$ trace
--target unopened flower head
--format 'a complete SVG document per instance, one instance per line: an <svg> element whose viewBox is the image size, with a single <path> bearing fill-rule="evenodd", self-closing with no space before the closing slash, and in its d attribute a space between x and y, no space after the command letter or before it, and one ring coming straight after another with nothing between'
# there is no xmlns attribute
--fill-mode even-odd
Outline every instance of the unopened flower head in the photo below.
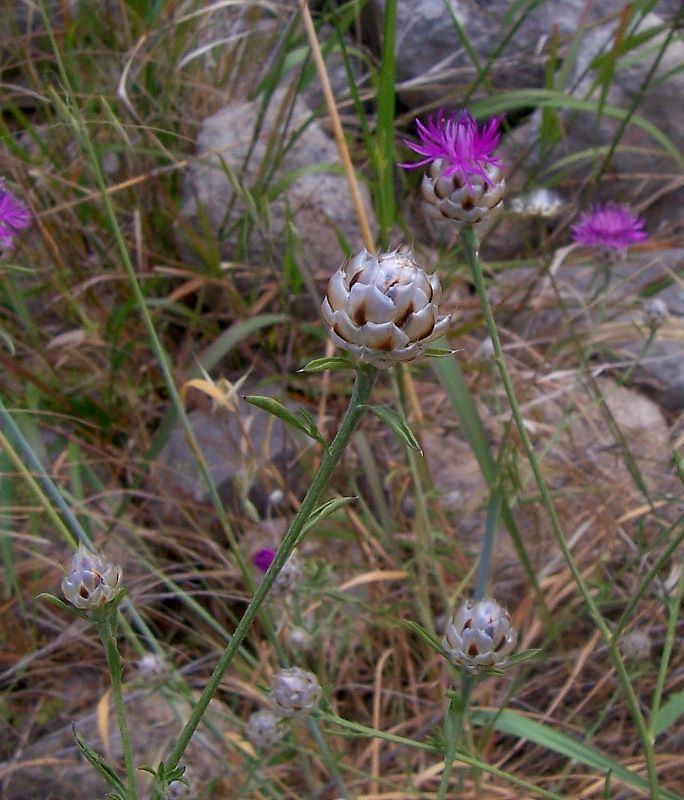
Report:
<svg viewBox="0 0 684 800"><path fill-rule="evenodd" d="M152 681L165 677L169 671L169 666L164 656L160 653L153 653L149 652L140 658L137 663L137 667L141 677L145 680Z"/></svg>
<svg viewBox="0 0 684 800"><path fill-rule="evenodd" d="M501 116L492 118L480 128L468 111L446 115L440 111L425 124L417 120L416 125L420 141L416 143L405 141L406 145L425 158L415 163L404 163L399 166L410 169L428 165L428 170L423 179L421 188L425 201L443 217L460 222L471 223L479 222L492 209L501 203L505 187L501 160L492 154L500 139Z"/></svg>
<svg viewBox="0 0 684 800"><path fill-rule="evenodd" d="M642 314L644 323L651 331L655 331L664 325L667 321L669 316L669 312L667 304L661 298L651 298L643 303Z"/></svg>
<svg viewBox="0 0 684 800"><path fill-rule="evenodd" d="M5 190L4 184L0 178L0 247L7 248L12 248L15 235L20 231L28 227L31 222L31 214L29 210L10 193Z"/></svg>
<svg viewBox="0 0 684 800"><path fill-rule="evenodd" d="M428 275L409 252L394 251L373 255L364 248L334 273L329 282L322 308L323 316L332 329L331 338L336 346L349 350L360 360L382 367L388 367L397 362L410 361L421 355L426 345L444 333L449 326L450 315L440 317L438 305L442 295L441 286L437 274Z"/></svg>
<svg viewBox="0 0 684 800"><path fill-rule="evenodd" d="M120 566L109 561L100 554L92 552L80 545L73 556L66 575L61 582L62 590L66 599L79 609L94 610L112 601L120 590L122 577L122 571Z"/></svg>
<svg viewBox="0 0 684 800"><path fill-rule="evenodd" d="M626 634L620 641L620 648L625 659L632 660L642 660L647 659L650 655L652 647L652 641L650 636L646 631L635 629Z"/></svg>
<svg viewBox="0 0 684 800"><path fill-rule="evenodd" d="M298 667L293 667L280 670L273 678L271 693L271 698L278 711L284 716L288 717L303 716L310 714L317 708L322 692L321 687L315 675L311 672Z"/></svg>
<svg viewBox="0 0 684 800"><path fill-rule="evenodd" d="M517 214L525 216L548 217L553 217L559 212L563 205L563 199L556 193L544 187L533 190L526 194L518 196L511 201L511 210Z"/></svg>
<svg viewBox="0 0 684 800"><path fill-rule="evenodd" d="M494 599L485 599L478 601L466 601L455 613L446 627L442 642L442 646L451 662L462 666L474 673L485 667L500 667L504 666L517 641L517 634L506 611Z"/></svg>
<svg viewBox="0 0 684 800"><path fill-rule="evenodd" d="M265 749L274 745L284 736L285 730L283 726L278 724L281 718L271 711L266 709L254 712L250 715L246 728L246 737L255 749Z"/></svg>
<svg viewBox="0 0 684 800"><path fill-rule="evenodd" d="M313 643L313 638L311 632L300 626L296 626L291 628L290 628L287 634L287 642L294 652L298 652L302 651L303 652L310 650Z"/></svg>
<svg viewBox="0 0 684 800"><path fill-rule="evenodd" d="M638 216L625 207L614 203L596 204L591 210L582 214L577 224L572 227L572 236L574 241L583 245L617 251L624 251L631 245L645 240L649 237L644 228L644 223Z"/></svg>

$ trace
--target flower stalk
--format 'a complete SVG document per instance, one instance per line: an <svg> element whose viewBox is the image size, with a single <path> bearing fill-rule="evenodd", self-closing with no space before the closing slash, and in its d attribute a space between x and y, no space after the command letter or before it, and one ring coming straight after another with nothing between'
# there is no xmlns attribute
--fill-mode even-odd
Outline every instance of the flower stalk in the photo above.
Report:
<svg viewBox="0 0 684 800"><path fill-rule="evenodd" d="M122 679L123 669L122 660L117 646L116 631L118 612L116 603L112 603L107 609L107 613L94 620L104 648L110 677L115 708L121 740L127 780L126 791L126 800L137 800L136 773L128 729L122 690Z"/></svg>
<svg viewBox="0 0 684 800"><path fill-rule="evenodd" d="M304 526L314 510L318 500L360 420L370 396L377 369L370 365L360 365L357 370L356 380L349 405L338 430L328 449L324 453L320 466L303 500L299 510L293 519L270 565L238 624L228 645L221 656L209 680L183 729L179 738L166 763L169 769L177 766L219 685L224 674L245 638L258 611L281 569L300 540Z"/></svg>

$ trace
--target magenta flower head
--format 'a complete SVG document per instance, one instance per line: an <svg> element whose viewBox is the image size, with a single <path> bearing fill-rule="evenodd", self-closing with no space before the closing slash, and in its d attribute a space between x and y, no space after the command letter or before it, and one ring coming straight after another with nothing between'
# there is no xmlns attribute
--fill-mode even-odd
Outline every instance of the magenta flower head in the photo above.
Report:
<svg viewBox="0 0 684 800"><path fill-rule="evenodd" d="M421 186L424 198L441 216L461 222L477 222L502 201L504 186L501 160L492 154L500 139L501 116L493 117L480 128L468 111L454 112L447 118L442 110L424 124L417 119L416 125L420 141L416 143L405 141L406 146L425 158L415 163L399 165L404 168L411 169L429 165Z"/></svg>
<svg viewBox="0 0 684 800"><path fill-rule="evenodd" d="M603 205L597 204L589 211L582 214L578 223L572 227L572 236L575 242L586 246L606 248L612 250L624 251L631 245L646 240L649 236L643 228L645 224L638 216L625 207L614 203L608 203Z"/></svg>
<svg viewBox="0 0 684 800"><path fill-rule="evenodd" d="M265 548L259 550L253 554L253 563L260 571L265 573L267 571L275 557L275 550L271 548Z"/></svg>
<svg viewBox="0 0 684 800"><path fill-rule="evenodd" d="M31 224L31 212L11 194L5 190L3 181L0 178L0 247L12 248L13 244L13 239L17 232L26 228Z"/></svg>

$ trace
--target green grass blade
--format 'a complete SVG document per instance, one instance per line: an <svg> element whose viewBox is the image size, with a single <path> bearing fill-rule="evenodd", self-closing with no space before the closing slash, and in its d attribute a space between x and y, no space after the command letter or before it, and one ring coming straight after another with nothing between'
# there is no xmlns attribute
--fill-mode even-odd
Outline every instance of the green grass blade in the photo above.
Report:
<svg viewBox="0 0 684 800"><path fill-rule="evenodd" d="M530 741L574 761L611 775L612 779L638 790L649 791L649 784L646 779L626 768L596 749L548 726L509 710L494 712L480 710L474 712L471 717L474 723L480 725L492 724L497 731ZM661 788L660 793L665 800L682 800L681 796Z"/></svg>

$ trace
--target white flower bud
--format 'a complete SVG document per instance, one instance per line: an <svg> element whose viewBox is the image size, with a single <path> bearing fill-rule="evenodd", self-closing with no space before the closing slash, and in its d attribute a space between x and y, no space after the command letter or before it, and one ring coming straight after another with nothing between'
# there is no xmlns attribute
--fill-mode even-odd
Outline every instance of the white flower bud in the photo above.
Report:
<svg viewBox="0 0 684 800"><path fill-rule="evenodd" d="M280 718L270 710L261 710L251 714L247 723L246 730L246 735L249 741L255 749L265 749L277 743L285 735L285 729L279 723Z"/></svg>
<svg viewBox="0 0 684 800"><path fill-rule="evenodd" d="M67 600L79 609L94 610L113 600L121 587L122 571L120 566L108 561L100 554L91 552L80 544L72 559L67 573L61 583L63 593Z"/></svg>
<svg viewBox="0 0 684 800"><path fill-rule="evenodd" d="M638 629L629 632L620 640L620 648L625 659L632 660L642 660L647 659L650 655L652 646L652 642L651 638L647 632Z"/></svg>
<svg viewBox="0 0 684 800"><path fill-rule="evenodd" d="M562 198L556 193L551 191L544 187L530 190L529 193L518 196L511 201L511 208L514 213L525 216L552 217L558 214L563 204Z"/></svg>
<svg viewBox="0 0 684 800"><path fill-rule="evenodd" d="M449 326L450 315L439 317L438 305L442 292L437 274L428 275L413 259L412 254L396 251L374 255L363 249L332 275L322 307L323 316L332 329L331 338L336 346L350 351L359 359L379 367L388 367L397 362L410 361L421 355L425 346L445 332Z"/></svg>
<svg viewBox="0 0 684 800"><path fill-rule="evenodd" d="M271 698L278 711L284 716L291 717L307 715L314 711L319 702L322 692L319 682L315 675L311 672L298 667L282 669L274 676L271 692Z"/></svg>
<svg viewBox="0 0 684 800"><path fill-rule="evenodd" d="M169 669L168 665L163 655L156 653L146 653L137 663L137 667L141 677L146 680L155 680L163 677L168 673Z"/></svg>
<svg viewBox="0 0 684 800"><path fill-rule="evenodd" d="M644 302L642 309L642 316L644 324L650 329L654 331L661 327L667 322L669 315L669 311L667 305L662 299L653 297Z"/></svg>
<svg viewBox="0 0 684 800"><path fill-rule="evenodd" d="M445 629L442 645L452 663L463 666L471 672L476 673L482 667L502 667L506 662L517 641L517 634L506 611L492 598L478 601L466 601L455 613Z"/></svg>
<svg viewBox="0 0 684 800"><path fill-rule="evenodd" d="M313 642L313 638L310 632L304 628L298 626L290 629L287 634L287 641L290 647L295 651L300 651L307 652L311 647Z"/></svg>

